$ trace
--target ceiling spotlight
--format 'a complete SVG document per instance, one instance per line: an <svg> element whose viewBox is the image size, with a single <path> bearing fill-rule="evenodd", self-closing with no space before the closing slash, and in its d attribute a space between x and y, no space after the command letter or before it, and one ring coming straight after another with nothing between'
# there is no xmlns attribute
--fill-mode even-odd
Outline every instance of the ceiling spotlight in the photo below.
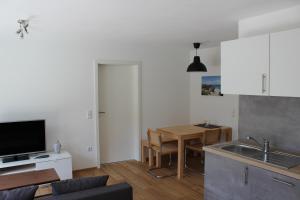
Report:
<svg viewBox="0 0 300 200"><path fill-rule="evenodd" d="M19 35L22 40L24 37L24 33L22 31Z"/></svg>
<svg viewBox="0 0 300 200"><path fill-rule="evenodd" d="M20 34L22 31L22 29L20 28L15 32L18 34Z"/></svg>
<svg viewBox="0 0 300 200"><path fill-rule="evenodd" d="M19 28L16 32L16 35L17 33L22 40L24 37L24 33L25 31L28 35L29 20L20 19L18 20L17 21L18 25L19 23Z"/></svg>

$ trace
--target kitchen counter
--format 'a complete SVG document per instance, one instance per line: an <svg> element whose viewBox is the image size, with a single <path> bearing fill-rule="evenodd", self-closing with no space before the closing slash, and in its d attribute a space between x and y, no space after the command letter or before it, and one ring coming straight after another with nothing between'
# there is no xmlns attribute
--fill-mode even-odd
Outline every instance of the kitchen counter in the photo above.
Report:
<svg viewBox="0 0 300 200"><path fill-rule="evenodd" d="M289 169L287 169L277 166L261 161L247 157L240 155L236 153L230 152L222 149L222 147L227 146L231 144L236 144L236 142L231 142L229 143L225 143L209 146L203 147L204 151L214 154L224 157L228 158L244 163L257 167L287 176L295 179L300 180L300 165L297 166ZM246 144L243 142L238 142L244 144Z"/></svg>

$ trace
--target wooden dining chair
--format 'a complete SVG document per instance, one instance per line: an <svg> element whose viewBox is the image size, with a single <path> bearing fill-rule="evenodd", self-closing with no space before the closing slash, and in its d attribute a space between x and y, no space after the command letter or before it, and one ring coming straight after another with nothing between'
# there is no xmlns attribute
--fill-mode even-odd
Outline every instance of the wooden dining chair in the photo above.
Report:
<svg viewBox="0 0 300 200"><path fill-rule="evenodd" d="M225 141L228 142L232 141L232 128L230 127L223 127L221 132L223 133L221 134L225 136Z"/></svg>
<svg viewBox="0 0 300 200"><path fill-rule="evenodd" d="M155 152L156 160L156 167L159 168L161 167L161 156L168 154L170 156L169 165L169 167L172 163L172 154L178 152L178 148L177 144L172 141L175 141L165 137L164 141L161 133L151 130L153 129L148 129L147 134L148 138L149 156L149 167L152 167L153 163L153 157L152 152Z"/></svg>
<svg viewBox="0 0 300 200"><path fill-rule="evenodd" d="M187 162L187 150L191 150L192 151L201 153L201 157L202 159L204 158L204 154L203 147L206 146L216 144L221 142L221 136L222 132L221 129L213 129L211 130L206 130L200 139L200 142L195 143L193 144L189 144L185 146L185 164L186 168L188 167Z"/></svg>
<svg viewBox="0 0 300 200"><path fill-rule="evenodd" d="M146 150L149 150L149 144L148 139L142 139L141 142L141 159L142 163L146 163L147 159L146 154ZM174 143L176 142L177 144L177 140L172 138L170 138L162 134L161 136L162 142L163 144L168 143ZM150 159L149 160L150 162Z"/></svg>

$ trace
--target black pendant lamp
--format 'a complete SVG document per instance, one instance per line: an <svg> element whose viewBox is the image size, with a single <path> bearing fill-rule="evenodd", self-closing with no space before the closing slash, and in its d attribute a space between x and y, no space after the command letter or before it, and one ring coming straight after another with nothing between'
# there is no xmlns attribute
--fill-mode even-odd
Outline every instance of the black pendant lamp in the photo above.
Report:
<svg viewBox="0 0 300 200"><path fill-rule="evenodd" d="M197 49L199 49L200 45L200 43L193 43L194 47L196 50L196 56L194 56L194 59L192 63L188 66L187 71L188 72L207 72L207 69L205 65L201 62L200 58L197 54Z"/></svg>

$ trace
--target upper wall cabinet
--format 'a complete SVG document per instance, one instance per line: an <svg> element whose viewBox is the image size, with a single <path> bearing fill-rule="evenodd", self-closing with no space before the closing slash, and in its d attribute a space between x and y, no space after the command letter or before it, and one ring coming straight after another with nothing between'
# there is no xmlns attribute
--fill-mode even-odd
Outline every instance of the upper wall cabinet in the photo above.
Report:
<svg viewBox="0 0 300 200"><path fill-rule="evenodd" d="M300 29L295 29L286 31L274 33L248 38L244 38L236 40L224 42L221 45L221 57L222 93L227 94L256 95L282 96L289 97L300 97L299 81L300 67Z"/></svg>
<svg viewBox="0 0 300 200"><path fill-rule="evenodd" d="M248 38L244 38L236 40L230 41L222 42L221 47L221 87L222 93L227 94L257 95L269 95L269 34L265 35Z"/></svg>
<svg viewBox="0 0 300 200"><path fill-rule="evenodd" d="M270 34L270 95L275 96L300 97L299 81L300 69L300 29L293 30L274 33Z"/></svg>

